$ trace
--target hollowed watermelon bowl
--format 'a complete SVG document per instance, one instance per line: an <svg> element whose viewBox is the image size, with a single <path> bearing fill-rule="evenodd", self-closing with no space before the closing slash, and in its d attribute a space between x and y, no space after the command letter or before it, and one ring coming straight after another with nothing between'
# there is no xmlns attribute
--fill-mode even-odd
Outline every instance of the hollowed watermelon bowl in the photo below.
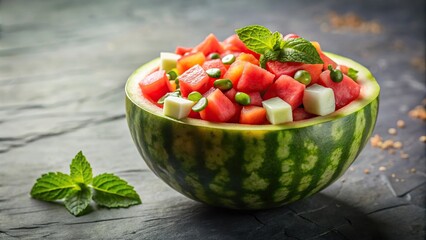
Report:
<svg viewBox="0 0 426 240"><path fill-rule="evenodd" d="M128 125L134 142L139 152L151 170L173 189L192 199L209 205L235 209L263 209L281 206L310 196L329 186L343 174L358 156L370 137L375 125L378 111L380 89L374 77L367 68L354 61L331 53L326 54L337 62L358 70L358 83L362 86L359 98L342 108L328 115L279 125L248 125L228 123L215 123L189 118L178 120L163 115L162 109L143 97L138 84L141 79L159 66L159 59L152 60L139 68L130 76L125 87L126 95L126 113Z"/></svg>

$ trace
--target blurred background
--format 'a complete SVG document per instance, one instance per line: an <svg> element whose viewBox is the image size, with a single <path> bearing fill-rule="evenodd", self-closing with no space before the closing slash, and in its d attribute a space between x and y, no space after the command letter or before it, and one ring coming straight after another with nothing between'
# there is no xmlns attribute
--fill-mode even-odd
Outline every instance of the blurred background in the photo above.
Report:
<svg viewBox="0 0 426 240"><path fill-rule="evenodd" d="M426 93L425 64L425 36L426 4L424 0L334 0L320 1L236 0L232 1L182 0L178 1L152 0L0 0L0 164L0 236L43 236L48 233L55 237L65 237L78 232L82 238L90 236L90 231L99 231L100 236L111 237L108 226L98 225L77 230L69 225L52 224L29 231L40 223L53 221L77 224L82 218L71 219L61 210L29 199L28 190L39 175L49 170L67 171L69 161L79 150L83 150L97 172L116 172L133 183L145 202L144 209L119 212L125 220L128 214L153 214L156 218L164 217L170 229L161 229L166 236L201 237L206 233L223 236L225 229L231 238L257 228L237 225L235 235L223 225L224 216L231 227L234 219L251 226L244 217L234 213L209 210L174 192L148 171L133 145L125 122L124 107L124 85L126 80L137 67L158 56L160 51L173 51L177 45L192 47L202 41L209 33L214 33L221 41L233 33L235 29L252 24L259 24L284 34L295 33L309 40L318 41L324 50L351 58L369 68L381 86L380 113L374 134L404 143L403 150L385 151L368 145L341 181L333 185L316 198L301 203L294 208L317 211L308 221L285 219L298 238L354 239L343 233L342 226L361 234L360 239L374 239L369 230L383 228L385 239L424 239L426 176L425 144L419 139L426 134L424 118ZM258 213L257 220L269 223L283 221L283 210ZM274 228L265 226L260 233L279 239L283 234L279 225ZM161 237L131 222L126 222L128 228L152 238ZM324 217L346 219L346 214L365 217L349 218L353 221L327 221ZM116 216L116 212L105 211L94 217L100 219ZM158 231L159 222L141 219L143 223ZM187 216L186 221L175 227L171 227L181 214ZM155 211L165 206L179 207L180 211ZM51 215L27 213L47 209ZM330 229L341 229L336 238L332 238ZM408 113L417 107L422 114L414 116ZM405 128L398 128L396 123L399 119L405 122ZM389 134L389 128L397 128L397 134ZM359 219L360 229L351 225ZM302 232L308 225L312 232ZM356 213L348 211L356 206ZM327 207L317 208L319 203ZM195 219L193 213L200 213ZM197 232L189 231L195 227Z"/></svg>

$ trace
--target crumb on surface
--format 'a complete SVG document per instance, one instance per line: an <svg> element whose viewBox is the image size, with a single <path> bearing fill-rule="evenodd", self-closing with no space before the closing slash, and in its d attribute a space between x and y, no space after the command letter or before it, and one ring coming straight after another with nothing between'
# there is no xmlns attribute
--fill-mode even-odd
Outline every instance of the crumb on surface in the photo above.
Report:
<svg viewBox="0 0 426 240"><path fill-rule="evenodd" d="M396 142L393 142L393 148L397 149L401 149L403 146L402 142L398 141L394 141Z"/></svg>
<svg viewBox="0 0 426 240"><path fill-rule="evenodd" d="M406 152L401 152L400 155L401 158L404 159L408 159L409 158L409 154L405 153Z"/></svg>
<svg viewBox="0 0 426 240"><path fill-rule="evenodd" d="M364 169L363 173L364 172L366 174L370 174L370 171L368 168Z"/></svg>
<svg viewBox="0 0 426 240"><path fill-rule="evenodd" d="M359 16L353 12L349 12L345 14L340 14L333 11L328 14L328 23L332 29L347 29L354 30L360 32L377 34L382 33L383 29L382 25L378 22L374 20L368 21L364 20Z"/></svg>
<svg viewBox="0 0 426 240"><path fill-rule="evenodd" d="M416 106L416 107L409 111L408 115L412 118L417 118L422 120L426 120L426 108L424 106L420 105Z"/></svg>
<svg viewBox="0 0 426 240"><path fill-rule="evenodd" d="M382 171L386 171L388 169L384 166L380 166L378 170L384 172Z"/></svg>
<svg viewBox="0 0 426 240"><path fill-rule="evenodd" d="M404 128L405 126L405 121L403 120L398 120L396 124L398 128Z"/></svg>
<svg viewBox="0 0 426 240"><path fill-rule="evenodd" d="M394 128L389 128L388 131L388 133L392 135L396 135L397 134L397 130Z"/></svg>

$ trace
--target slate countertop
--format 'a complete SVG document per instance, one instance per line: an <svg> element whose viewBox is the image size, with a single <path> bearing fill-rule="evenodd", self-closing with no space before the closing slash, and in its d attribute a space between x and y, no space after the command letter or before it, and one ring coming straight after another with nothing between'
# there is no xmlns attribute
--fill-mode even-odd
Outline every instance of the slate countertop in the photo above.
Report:
<svg viewBox="0 0 426 240"><path fill-rule="evenodd" d="M425 239L425 202L426 190L425 143L418 139L426 134L425 121L408 115L418 105L425 106L425 1L418 0L405 3L396 0L358 1L210 1L86 1L46 0L22 1L2 0L0 7L0 239L38 239L44 237L51 239ZM124 115L124 84L130 73L142 64L158 56L160 51L173 51L176 45L194 46L212 31L220 40L231 35L235 29L250 24L260 24L283 33L294 32L308 39L320 41L322 49L352 58L368 67L381 85L380 113L374 134L403 143L402 149L382 150L368 145L343 177L322 192L309 198L281 208L262 211L244 212L212 208L188 199L171 189L150 171L139 155L130 137ZM69 161L81 149L91 162L94 173L113 172L134 185L144 204L125 209L99 209L81 217L72 217L61 204L47 203L30 198L29 192L36 179L43 173L51 171L68 172ZM397 128L397 120L405 121L405 128ZM387 133L390 127L398 130L395 135Z"/></svg>

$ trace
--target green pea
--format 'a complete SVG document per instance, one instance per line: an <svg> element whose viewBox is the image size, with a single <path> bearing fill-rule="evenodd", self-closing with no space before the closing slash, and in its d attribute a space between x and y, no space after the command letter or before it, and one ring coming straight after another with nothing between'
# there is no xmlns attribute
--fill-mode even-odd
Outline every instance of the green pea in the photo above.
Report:
<svg viewBox="0 0 426 240"><path fill-rule="evenodd" d="M202 97L202 98L198 100L198 101L192 108L193 111L195 112L199 112L205 109L208 104L208 101L206 97Z"/></svg>
<svg viewBox="0 0 426 240"><path fill-rule="evenodd" d="M218 68L209 68L211 69L207 69L206 72L210 77L215 78L219 78L221 75L221 70Z"/></svg>
<svg viewBox="0 0 426 240"><path fill-rule="evenodd" d="M305 85L309 85L311 81L311 77L310 73L305 70L300 70L296 72L294 76L294 79Z"/></svg>
<svg viewBox="0 0 426 240"><path fill-rule="evenodd" d="M190 93L187 98L189 98L187 99L195 102L199 101L203 96L202 95L202 94L196 91L194 91Z"/></svg>
<svg viewBox="0 0 426 240"><path fill-rule="evenodd" d="M212 53L207 57L210 59L220 59L220 55L217 53Z"/></svg>
<svg viewBox="0 0 426 240"><path fill-rule="evenodd" d="M235 63L236 58L233 54L229 54L227 55L222 58L222 62L227 65L229 65L233 63L234 61Z"/></svg>
<svg viewBox="0 0 426 240"><path fill-rule="evenodd" d="M331 65L330 63L328 66L328 68L330 71L330 77L333 82L341 82L343 79L343 73L339 70L334 70Z"/></svg>
<svg viewBox="0 0 426 240"><path fill-rule="evenodd" d="M245 105L249 105L251 102L250 96L248 94L241 92L237 92L235 96L235 101L239 104L245 106Z"/></svg>
<svg viewBox="0 0 426 240"><path fill-rule="evenodd" d="M177 77L177 73L174 71L172 70L167 73L169 80L175 80Z"/></svg>
<svg viewBox="0 0 426 240"><path fill-rule="evenodd" d="M232 81L229 79L217 79L219 80L215 80L213 84L214 87L219 89L223 91L226 91L232 88L233 86Z"/></svg>

